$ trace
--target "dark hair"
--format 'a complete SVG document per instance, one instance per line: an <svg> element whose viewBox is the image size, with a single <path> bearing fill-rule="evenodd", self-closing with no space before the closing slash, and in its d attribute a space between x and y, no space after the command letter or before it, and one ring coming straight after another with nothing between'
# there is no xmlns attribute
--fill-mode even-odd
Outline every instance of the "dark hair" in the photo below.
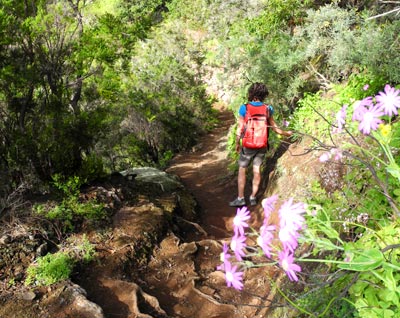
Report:
<svg viewBox="0 0 400 318"><path fill-rule="evenodd" d="M265 84L261 83L252 83L248 90L248 101L253 101L257 99L257 100L262 101L269 95L269 92Z"/></svg>

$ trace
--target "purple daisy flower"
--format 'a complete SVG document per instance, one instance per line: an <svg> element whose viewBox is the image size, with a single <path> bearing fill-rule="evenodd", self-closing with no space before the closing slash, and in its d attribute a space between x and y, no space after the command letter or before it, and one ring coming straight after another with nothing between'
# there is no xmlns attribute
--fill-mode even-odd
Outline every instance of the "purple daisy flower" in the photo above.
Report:
<svg viewBox="0 0 400 318"><path fill-rule="evenodd" d="M393 87L387 84L384 88L384 92L379 92L376 96L375 98L377 103L376 105L382 109L386 115L390 116L397 115L398 113L397 108L400 108L400 90Z"/></svg>
<svg viewBox="0 0 400 318"><path fill-rule="evenodd" d="M342 131L346 121L346 114L347 114L346 110L348 105L343 105L343 107L338 111L336 115L337 127L334 131L334 132L339 133Z"/></svg>
<svg viewBox="0 0 400 318"><path fill-rule="evenodd" d="M338 148L332 148L331 150L331 154L333 157L335 161L339 161L343 158L343 154L341 150Z"/></svg>
<svg viewBox="0 0 400 318"><path fill-rule="evenodd" d="M352 119L354 121L361 121L364 113L368 110L368 108L373 106L373 104L372 97L367 97L360 101L357 101L354 105L354 109Z"/></svg>
<svg viewBox="0 0 400 318"><path fill-rule="evenodd" d="M376 130L378 127L382 122L382 121L379 117L383 115L384 115L383 110L379 107L376 105L371 107L364 112L360 121L358 128L362 133L366 135L370 134L371 130Z"/></svg>
<svg viewBox="0 0 400 318"><path fill-rule="evenodd" d="M260 227L260 234L257 239L257 243L261 248L266 256L271 259L271 247L272 241L274 237L273 232L275 230L275 226L273 225L264 225Z"/></svg>
<svg viewBox="0 0 400 318"><path fill-rule="evenodd" d="M330 159L330 153L326 152L325 152L319 157L319 161L323 163L329 161Z"/></svg>
<svg viewBox="0 0 400 318"><path fill-rule="evenodd" d="M343 158L343 154L341 150L338 148L332 148L329 152L325 152L319 157L319 161L323 163L329 161L333 156L333 158L335 161L339 161Z"/></svg>
<svg viewBox="0 0 400 318"><path fill-rule="evenodd" d="M230 245L231 249L234 253L237 260L239 261L243 260L242 256L243 257L246 255L244 250L246 247L246 237L243 235L239 235L235 234L232 238Z"/></svg>
<svg viewBox="0 0 400 318"><path fill-rule="evenodd" d="M293 198L289 198L286 202L283 203L279 210L280 222L280 228L288 227L295 231L301 229L304 223L304 219L303 215L305 212L305 208L304 203L301 202L297 203L293 203Z"/></svg>
<svg viewBox="0 0 400 318"><path fill-rule="evenodd" d="M246 221L250 219L250 211L246 208L248 207L237 208L237 213L233 220L234 228L234 233L244 235L245 230L246 229L244 228L249 226L247 222Z"/></svg>
<svg viewBox="0 0 400 318"><path fill-rule="evenodd" d="M266 198L262 200L262 204L264 211L264 225L269 218L271 214L274 210L275 205L278 199L278 195L275 194L268 198Z"/></svg>
<svg viewBox="0 0 400 318"><path fill-rule="evenodd" d="M225 263L225 276L226 282L228 287L233 287L238 290L241 290L243 287L243 275L244 273L237 270L239 268L235 265L232 265L229 261Z"/></svg>
<svg viewBox="0 0 400 318"><path fill-rule="evenodd" d="M287 226L285 227L280 229L279 232L279 238L282 244L284 250L289 250L287 251L293 252L297 248L298 244L299 233L295 230L292 230L294 229Z"/></svg>
<svg viewBox="0 0 400 318"><path fill-rule="evenodd" d="M217 266L217 270L221 270L224 271L225 269L225 263L228 262L231 256L228 251L229 251L229 248L227 243L223 243L223 250L220 254L220 259L222 263L221 265Z"/></svg>
<svg viewBox="0 0 400 318"><path fill-rule="evenodd" d="M282 268L286 273L288 277L291 281L298 281L298 276L297 278L296 272L301 272L301 267L298 265L294 263L294 256L289 251L285 250L279 252L278 257L279 259L279 263Z"/></svg>

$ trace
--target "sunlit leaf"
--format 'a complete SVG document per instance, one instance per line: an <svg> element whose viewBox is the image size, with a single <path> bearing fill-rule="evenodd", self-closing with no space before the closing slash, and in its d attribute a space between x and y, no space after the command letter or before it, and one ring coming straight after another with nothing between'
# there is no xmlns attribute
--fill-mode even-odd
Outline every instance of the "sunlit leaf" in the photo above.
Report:
<svg viewBox="0 0 400 318"><path fill-rule="evenodd" d="M375 269L382 265L385 259L383 253L378 249L370 249L361 252L360 254L355 256L351 262L343 264L339 264L338 267L342 269L354 271L367 271Z"/></svg>

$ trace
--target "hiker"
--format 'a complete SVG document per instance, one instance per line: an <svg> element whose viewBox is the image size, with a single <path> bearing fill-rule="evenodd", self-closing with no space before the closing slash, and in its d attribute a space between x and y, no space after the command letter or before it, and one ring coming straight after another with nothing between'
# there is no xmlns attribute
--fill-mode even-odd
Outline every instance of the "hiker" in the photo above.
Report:
<svg viewBox="0 0 400 318"><path fill-rule="evenodd" d="M284 131L277 126L273 118L274 108L263 103L269 93L265 84L261 83L253 83L248 90L248 103L240 106L239 110L238 125L236 133L236 151L240 153L238 161L239 168L238 175L238 197L229 203L229 205L238 207L246 205L246 201L244 195L246 180L246 168L253 162L253 170L252 191L248 201L252 207L257 204L256 195L258 191L261 179L260 167L264 159L268 146L268 133L269 127L278 134L286 136L291 136L293 131ZM250 135L249 122L251 120L263 129L262 133ZM240 145L240 140L242 140L242 148Z"/></svg>

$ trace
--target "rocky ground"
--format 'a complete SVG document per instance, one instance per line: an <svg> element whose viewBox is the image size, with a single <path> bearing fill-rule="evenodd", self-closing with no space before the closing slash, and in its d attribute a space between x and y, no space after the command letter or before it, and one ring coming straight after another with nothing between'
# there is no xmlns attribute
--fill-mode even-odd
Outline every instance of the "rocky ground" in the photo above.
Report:
<svg viewBox="0 0 400 318"><path fill-rule="evenodd" d="M232 163L227 157L226 144L229 129L234 122L232 112L220 108L220 122L210 134L203 137L193 151L176 157L166 173L150 169L125 172L86 189L86 197L96 197L107 204L109 215L108 222L95 224L82 224L78 233L72 235L77 241L84 235L96 248L96 259L88 264L78 264L70 280L46 287L29 287L23 285L26 269L37 257L57 248L39 227L43 221L9 211L2 216L0 239L0 277L1 283L0 318L51 317L72 318L152 318L219 318L272 317L269 312L272 307L281 305L275 301L276 287L285 278L277 267L258 268L247 271L245 278L245 291L239 292L226 286L223 273L216 270L223 241L228 241L232 231L232 220L237 210L228 206L228 202L236 196L236 179L234 173L227 168ZM299 177L297 153L304 151L295 145L290 146L286 167L278 173L272 169L280 156L287 152L288 145L282 144L264 172L263 192L280 191L286 194L301 193L302 187L298 185L316 172L315 158L310 155L306 158L312 164L303 166L304 174ZM257 226L262 218L262 209L259 205L252 208L252 225ZM275 182L275 190L267 188L268 183ZM283 174L287 181L280 181ZM28 206L33 202L24 202Z"/></svg>

